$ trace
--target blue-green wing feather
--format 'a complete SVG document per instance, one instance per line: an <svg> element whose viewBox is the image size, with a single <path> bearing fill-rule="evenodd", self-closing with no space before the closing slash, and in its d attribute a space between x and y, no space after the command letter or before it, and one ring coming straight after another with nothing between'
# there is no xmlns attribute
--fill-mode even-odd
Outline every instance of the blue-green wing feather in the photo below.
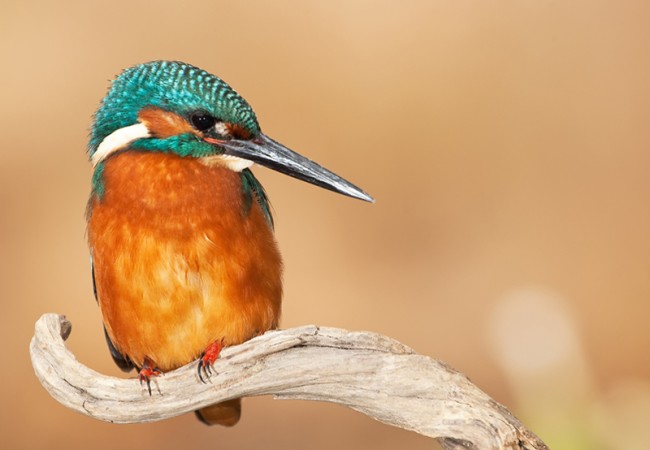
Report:
<svg viewBox="0 0 650 450"><path fill-rule="evenodd" d="M246 211L248 211L252 205L253 197L259 203L270 227L274 228L274 222L270 207L270 203L263 187L248 168L241 171L242 186Z"/></svg>

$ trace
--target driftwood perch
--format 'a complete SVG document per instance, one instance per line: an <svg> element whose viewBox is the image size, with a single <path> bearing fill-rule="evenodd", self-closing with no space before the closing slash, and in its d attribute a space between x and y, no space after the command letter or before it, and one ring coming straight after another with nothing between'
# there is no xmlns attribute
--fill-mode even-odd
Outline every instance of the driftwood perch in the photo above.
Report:
<svg viewBox="0 0 650 450"><path fill-rule="evenodd" d="M114 423L150 422L177 416L223 400L246 396L273 395L277 398L328 401L349 407L382 422L436 438L445 449L547 449L546 445L507 410L475 386L463 375L437 360L417 354L403 344L379 334L310 326L270 332L237 346L225 348L214 367L216 373L208 384L199 383L195 362L152 380L152 396L134 380L104 376L80 364L63 343L70 333L71 324L64 316L45 314L37 321L30 349L32 363L37 377L49 393L62 404L87 416Z"/></svg>

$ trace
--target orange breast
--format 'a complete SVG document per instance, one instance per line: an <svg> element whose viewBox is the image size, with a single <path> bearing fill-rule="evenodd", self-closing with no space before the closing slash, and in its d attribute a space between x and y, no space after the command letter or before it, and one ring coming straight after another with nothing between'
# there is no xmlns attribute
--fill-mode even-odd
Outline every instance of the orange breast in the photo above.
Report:
<svg viewBox="0 0 650 450"><path fill-rule="evenodd" d="M99 302L108 334L118 350L140 366L147 357L164 371L179 367L197 358L208 345L217 340L223 340L225 346L236 344L277 326L281 300L281 260L273 234L258 203L254 199L249 210L245 207L239 174L218 165L205 165L196 159L151 152L124 152L106 160L104 173L105 193L102 199L91 198L88 234L95 270L95 278Z"/></svg>

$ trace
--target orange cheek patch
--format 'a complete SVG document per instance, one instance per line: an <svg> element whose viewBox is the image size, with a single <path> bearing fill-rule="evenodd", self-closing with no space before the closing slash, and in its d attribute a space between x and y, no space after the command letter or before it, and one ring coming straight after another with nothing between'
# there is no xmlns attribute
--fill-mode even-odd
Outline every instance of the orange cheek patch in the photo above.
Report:
<svg viewBox="0 0 650 450"><path fill-rule="evenodd" d="M189 124L185 118L175 113L155 107L148 107L141 110L138 115L139 119L148 129L151 134L155 137L162 138L166 138L177 135L187 133L193 133L198 135L197 131Z"/></svg>
<svg viewBox="0 0 650 450"><path fill-rule="evenodd" d="M236 139L247 140L252 137L249 131L237 124L231 123L226 123L226 126L230 135Z"/></svg>

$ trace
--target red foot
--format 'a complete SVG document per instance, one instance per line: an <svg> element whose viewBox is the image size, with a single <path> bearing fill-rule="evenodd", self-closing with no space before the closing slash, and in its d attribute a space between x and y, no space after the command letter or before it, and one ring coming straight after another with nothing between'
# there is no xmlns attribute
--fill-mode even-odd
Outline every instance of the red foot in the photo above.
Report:
<svg viewBox="0 0 650 450"><path fill-rule="evenodd" d="M155 367L153 362L149 358L145 358L143 365L139 372L138 376L141 386L144 380L146 382L149 394L151 397L151 377L158 376L163 374L160 370Z"/></svg>
<svg viewBox="0 0 650 450"><path fill-rule="evenodd" d="M223 347L222 341L216 341L209 345L199 358L198 371L198 375L201 382L206 383L213 373L212 367L214 363L217 359ZM204 380L203 375L206 375Z"/></svg>

